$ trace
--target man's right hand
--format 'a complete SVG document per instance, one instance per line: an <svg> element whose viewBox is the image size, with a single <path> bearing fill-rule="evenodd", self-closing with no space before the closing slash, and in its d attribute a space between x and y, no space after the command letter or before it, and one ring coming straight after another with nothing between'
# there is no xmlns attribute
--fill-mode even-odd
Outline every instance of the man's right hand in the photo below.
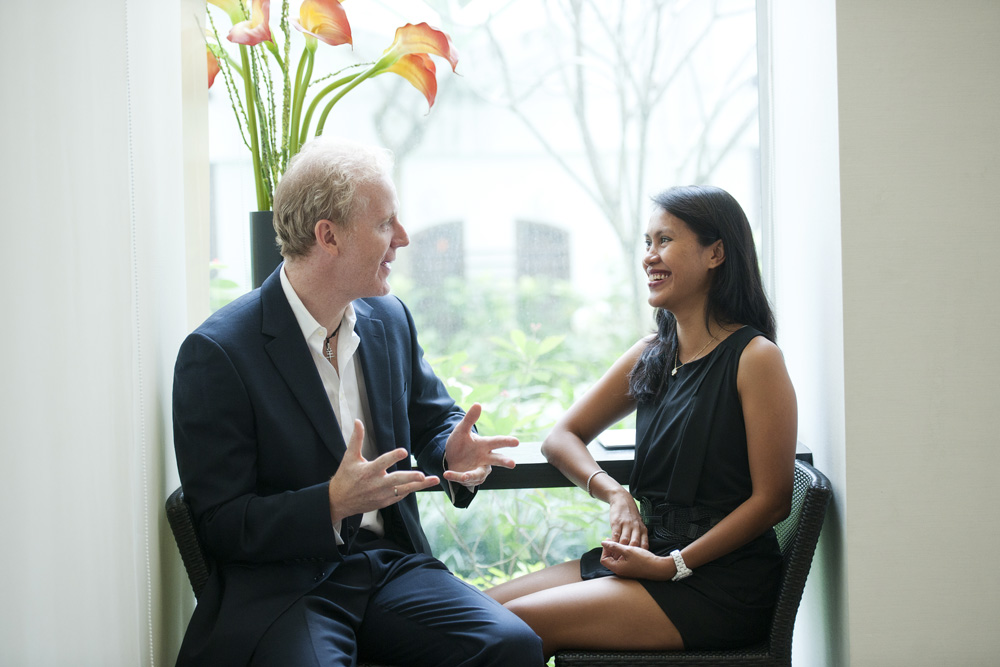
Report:
<svg viewBox="0 0 1000 667"><path fill-rule="evenodd" d="M428 476L417 470L404 470L387 472L388 468L408 457L409 453L406 449L400 448L382 455L372 461L367 461L362 454L364 427L360 420L355 420L353 433L347 445L345 454L329 485L329 496L331 517L334 524L350 516L386 507L398 502L411 493L440 484L438 476Z"/></svg>

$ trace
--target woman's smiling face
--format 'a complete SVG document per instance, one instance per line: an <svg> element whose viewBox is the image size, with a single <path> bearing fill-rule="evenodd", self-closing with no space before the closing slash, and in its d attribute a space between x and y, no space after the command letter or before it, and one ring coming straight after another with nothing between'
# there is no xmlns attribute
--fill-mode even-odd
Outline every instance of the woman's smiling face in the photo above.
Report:
<svg viewBox="0 0 1000 667"><path fill-rule="evenodd" d="M684 221L661 209L651 216L645 237L646 254L642 260L649 290L648 303L652 306L666 309L675 313L677 309L704 301L711 285L711 269L719 264L717 249L721 251L721 240L703 247L698 237Z"/></svg>

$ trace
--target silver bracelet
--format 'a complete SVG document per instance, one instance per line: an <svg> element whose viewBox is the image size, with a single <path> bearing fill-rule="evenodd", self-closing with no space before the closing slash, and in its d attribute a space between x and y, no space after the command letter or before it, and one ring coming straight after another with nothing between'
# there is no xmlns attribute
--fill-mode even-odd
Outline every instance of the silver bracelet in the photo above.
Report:
<svg viewBox="0 0 1000 667"><path fill-rule="evenodd" d="M593 495L590 488L592 479L599 474L603 473L607 474L606 470L600 469L593 473L589 476L586 484L586 489L590 497L593 497Z"/></svg>
<svg viewBox="0 0 1000 667"><path fill-rule="evenodd" d="M676 569L676 574L672 577L672 581L679 581L692 575L694 571L687 567L679 550L673 550L670 554L674 561Z"/></svg>

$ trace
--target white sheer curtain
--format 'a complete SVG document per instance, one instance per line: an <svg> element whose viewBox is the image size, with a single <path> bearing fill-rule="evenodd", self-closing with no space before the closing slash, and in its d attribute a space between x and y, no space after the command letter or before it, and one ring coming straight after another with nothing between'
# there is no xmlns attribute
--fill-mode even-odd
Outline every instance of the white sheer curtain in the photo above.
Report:
<svg viewBox="0 0 1000 667"><path fill-rule="evenodd" d="M5 54L0 63L4 102L0 110L0 192L5 248L0 264L0 347L4 364L0 381L0 665L135 665L172 664L191 598L163 517L163 499L176 483L169 432L170 373L181 336L206 310L207 243L204 239L207 181L204 52L198 24L204 5L196 1L95 0L89 3L64 1L5 3Z"/></svg>

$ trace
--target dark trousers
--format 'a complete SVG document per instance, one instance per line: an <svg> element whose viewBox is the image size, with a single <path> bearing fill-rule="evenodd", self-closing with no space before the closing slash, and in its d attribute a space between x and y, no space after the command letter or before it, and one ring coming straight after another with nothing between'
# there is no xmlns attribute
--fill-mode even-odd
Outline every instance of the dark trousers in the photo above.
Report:
<svg viewBox="0 0 1000 667"><path fill-rule="evenodd" d="M331 576L285 611L264 634L251 660L252 667L353 667L360 661L404 667L540 666L544 664L541 641L523 621L474 587L459 580L438 560L424 554L408 554L392 549L370 548L348 555Z"/></svg>

